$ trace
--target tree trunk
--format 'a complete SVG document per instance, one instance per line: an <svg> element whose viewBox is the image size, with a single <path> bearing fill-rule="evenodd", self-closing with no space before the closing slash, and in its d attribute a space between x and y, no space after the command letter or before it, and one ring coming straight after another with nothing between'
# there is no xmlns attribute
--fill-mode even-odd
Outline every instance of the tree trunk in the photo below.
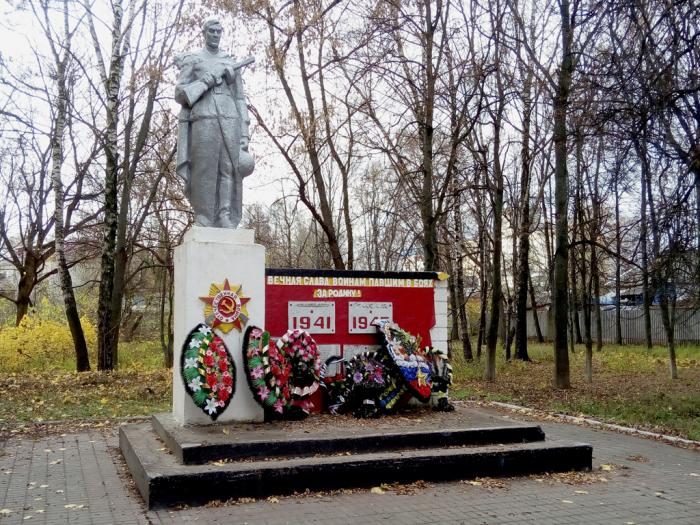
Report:
<svg viewBox="0 0 700 525"><path fill-rule="evenodd" d="M487 335L487 352L484 379L488 381L494 381L496 373L496 351L502 299L501 269L502 247L502 231L503 197L504 188L503 183L503 174L501 170L500 159L500 113L494 124L494 181L495 185L493 199L493 233L492 270L491 279L492 287L489 323ZM501 105L499 111L503 110Z"/></svg>
<svg viewBox="0 0 700 525"><path fill-rule="evenodd" d="M616 251L618 255L615 259L615 336L616 343L619 347L623 345L621 317L621 262L620 257L622 246L620 222L620 218L619 199L617 174L615 174L614 186L615 208Z"/></svg>
<svg viewBox="0 0 700 525"><path fill-rule="evenodd" d="M600 300L600 275L598 253L596 247L592 246L591 264L593 284L593 293L595 313L596 337L596 351L599 352L603 349L602 328L602 314Z"/></svg>
<svg viewBox="0 0 700 525"><path fill-rule="evenodd" d="M508 299L508 305L505 309L505 357L506 361L510 361L512 356L511 353L511 348L513 344L515 336L515 329L513 305L512 304L512 299Z"/></svg>
<svg viewBox="0 0 700 525"><path fill-rule="evenodd" d="M482 348L484 343L486 332L486 322L488 303L489 290L488 281L484 278L481 280L480 307L479 328L477 338L477 359L480 359L482 355Z"/></svg>
<svg viewBox="0 0 700 525"><path fill-rule="evenodd" d="M457 285L454 279L450 278L448 283L449 291L450 311L451 325L449 337L449 341L455 341L459 339L459 318L457 294ZM452 250L448 248L445 259L448 273L451 277L455 275L455 268L453 263Z"/></svg>
<svg viewBox="0 0 700 525"><path fill-rule="evenodd" d="M515 358L529 361L527 342L527 305L529 270L530 201L530 174L531 170L530 133L532 110L532 86L534 74L533 67L528 63L526 76L524 80L522 99L523 103L523 127L521 135L521 169L519 207L520 215L517 275L515 282ZM534 20L531 20L531 40L534 27ZM533 303L533 313L536 317Z"/></svg>
<svg viewBox="0 0 700 525"><path fill-rule="evenodd" d="M569 0L560 0L561 24L562 60L559 70L557 87L553 102L555 165L555 212L556 216L553 301L554 315L554 351L555 369L554 380L556 388L570 388L569 360L567 342L568 292L568 214L567 127L567 112L569 104L569 95L574 67L569 9Z"/></svg>
<svg viewBox="0 0 700 525"><path fill-rule="evenodd" d="M570 314L572 329L572 334L575 339L571 344L582 344L583 340L578 311L579 313L579 299L577 278L576 265L576 255L573 251L570 256L570 274L571 290L569 296ZM573 231L575 232L577 227L577 219L574 217Z"/></svg>
<svg viewBox="0 0 700 525"><path fill-rule="evenodd" d="M577 316L577 312L572 305L574 300L573 295L570 291L569 296L569 318L567 324L569 344L569 350L571 354L575 354L574 335L574 330L573 315Z"/></svg>
<svg viewBox="0 0 700 525"><path fill-rule="evenodd" d="M471 333L467 307L467 300L465 296L464 267L464 261L462 253L462 248L464 239L462 223L461 204L461 193L455 192L454 218L455 224L455 244L458 248L456 260L456 281L457 303L463 350L463 355L466 361L473 361L473 351L470 338Z"/></svg>
<svg viewBox="0 0 700 525"><path fill-rule="evenodd" d="M37 281L37 266L38 262L32 251L26 250L24 256L23 273L21 273L17 288L17 293L15 301L16 309L16 326L18 326L27 313L30 306L32 305L31 296Z"/></svg>
<svg viewBox="0 0 700 525"><path fill-rule="evenodd" d="M463 348L463 355L466 361L473 361L473 352L470 337L470 327L467 306L467 302L464 291L464 274L461 261L460 261L457 268L457 299L459 311L459 317L461 329L461 337Z"/></svg>
<svg viewBox="0 0 700 525"><path fill-rule="evenodd" d="M123 12L121 1L113 2L112 50L108 75L104 80L106 97L106 126L104 142L105 163L104 218L100 283L98 301L98 370L112 370L116 368L118 361L117 349L113 346L112 297L114 285L116 239L118 223L118 195L117 191L119 163L118 142L119 91L123 67L123 55L121 51L122 32L121 27Z"/></svg>
<svg viewBox="0 0 700 525"><path fill-rule="evenodd" d="M486 240L486 234L485 215L483 207L483 195L481 190L477 190L476 200L477 212L477 218L479 230L479 266L480 288L480 307L479 322L477 340L477 351L476 355L477 359L481 359L482 353L482 347L484 343L486 332L486 321L489 290L489 285L487 275ZM479 178L477 175L476 185L478 186L479 182Z"/></svg>
<svg viewBox="0 0 700 525"><path fill-rule="evenodd" d="M585 364L585 375L588 382L592 382L592 312L591 307L592 299L591 295L593 266L594 262L593 247L591 247L591 261L587 260L586 246L584 242L578 249L571 252L572 256L577 250L578 254L576 258L578 262L581 287L581 302L584 320ZM578 238L582 241L586 239L586 220L583 207L583 194L584 190L583 177L583 137L577 130L576 135L576 185L574 215L574 236L578 232ZM586 270L591 266L591 274Z"/></svg>
<svg viewBox="0 0 700 525"><path fill-rule="evenodd" d="M595 311L596 335L596 351L601 352L603 345L602 322L602 316L600 300L600 276L601 272L599 259L597 243L601 235L601 227L602 221L601 206L599 192L599 178L603 152L602 135L598 140L597 148L596 165L593 178L592 189L590 176L588 177L589 193L591 193L593 219L591 227L591 238L594 242L591 246L591 273Z"/></svg>
<svg viewBox="0 0 700 525"><path fill-rule="evenodd" d="M660 311L667 340L667 347L669 355L669 368L671 379L679 379L676 360L675 343L674 325L669 306L667 287L662 287L665 288L660 293Z"/></svg>
<svg viewBox="0 0 700 525"><path fill-rule="evenodd" d="M164 365L167 369L173 367L173 355L172 318L172 281L170 273L172 268L171 263L171 259L169 255L170 250L167 246L166 265L161 270L162 275L161 280L160 299L159 332ZM168 308L165 307L167 302Z"/></svg>
<svg viewBox="0 0 700 525"><path fill-rule="evenodd" d="M538 313L538 309L537 305L535 292L531 273L528 267L528 281L530 300L531 307L533 318L537 339L539 343L544 343L544 338L541 329Z"/></svg>
<svg viewBox="0 0 700 525"><path fill-rule="evenodd" d="M664 260L661 251L661 232L651 188L651 172L647 169L646 176L647 201L649 208L649 223L651 227L654 260L651 273L653 290L659 297L660 312L667 340L667 347L669 355L669 364L671 379L678 379L676 359L674 329L674 319L669 304L669 279L664 273L672 263Z"/></svg>
<svg viewBox="0 0 700 525"><path fill-rule="evenodd" d="M423 121L418 123L421 134L422 148L422 182L420 202L420 208L423 231L424 265L425 271L438 271L437 221L434 211L433 198L433 141L434 133L433 122L435 95L436 73L434 69L433 58L434 35L435 27L432 18L432 6L430 1L424 3L424 27L423 56L425 71L425 96L422 109Z"/></svg>
<svg viewBox="0 0 700 525"><path fill-rule="evenodd" d="M647 203L647 173L649 170L648 158L646 146L646 117L643 117L644 123L642 129L642 136L641 140L635 140L635 149L640 160L641 174L641 212L640 235L640 247L642 254L642 285L643 305L644 323L645 343L648 351L651 351L653 344L652 337L650 307L652 302L649 284L648 244L647 239L648 234Z"/></svg>
<svg viewBox="0 0 700 525"><path fill-rule="evenodd" d="M88 350L75 298L72 281L65 252L64 197L64 192L61 173L64 156L63 141L66 125L68 98L68 93L66 87L66 68L70 58L70 47L71 41L68 29L68 3L64 0L63 4L64 24L64 43L65 49L63 58L60 57L51 40L51 46L56 67L57 98L54 105L56 114L56 120L51 139L52 162L51 175L55 203L54 222L55 251L58 259L58 273L67 322L71 333L76 357L76 370L80 372L90 370Z"/></svg>

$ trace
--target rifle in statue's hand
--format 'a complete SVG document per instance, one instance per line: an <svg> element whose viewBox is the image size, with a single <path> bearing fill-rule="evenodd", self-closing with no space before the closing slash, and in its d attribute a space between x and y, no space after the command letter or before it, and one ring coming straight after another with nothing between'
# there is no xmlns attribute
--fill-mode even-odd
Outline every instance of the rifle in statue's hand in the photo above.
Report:
<svg viewBox="0 0 700 525"><path fill-rule="evenodd" d="M247 58L230 66L227 66L224 70L223 77L227 84L232 84L234 81L235 71L247 65L251 64L255 62L255 57L251 56Z"/></svg>

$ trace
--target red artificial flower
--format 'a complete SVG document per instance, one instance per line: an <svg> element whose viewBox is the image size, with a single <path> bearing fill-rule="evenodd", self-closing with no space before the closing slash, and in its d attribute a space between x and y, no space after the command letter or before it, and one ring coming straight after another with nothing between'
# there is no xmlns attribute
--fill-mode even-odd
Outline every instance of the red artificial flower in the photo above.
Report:
<svg viewBox="0 0 700 525"><path fill-rule="evenodd" d="M218 396L219 400L224 401L226 401L229 397L230 396L229 392L226 388L220 387L218 390Z"/></svg>
<svg viewBox="0 0 700 525"><path fill-rule="evenodd" d="M228 364L227 360L223 359L220 359L218 363L219 369L223 372L228 370Z"/></svg>
<svg viewBox="0 0 700 525"><path fill-rule="evenodd" d="M207 374L206 378L207 384L208 384L210 388L212 388L217 384L218 380L217 379L217 375L214 373L210 373L212 374Z"/></svg>
<svg viewBox="0 0 700 525"><path fill-rule="evenodd" d="M211 367L212 367L215 365L215 361L213 356L211 355L206 355L204 358L204 362L206 366Z"/></svg>
<svg viewBox="0 0 700 525"><path fill-rule="evenodd" d="M231 375L230 374L228 375L224 375L222 379L224 385L229 386L231 386L233 383L233 379Z"/></svg>

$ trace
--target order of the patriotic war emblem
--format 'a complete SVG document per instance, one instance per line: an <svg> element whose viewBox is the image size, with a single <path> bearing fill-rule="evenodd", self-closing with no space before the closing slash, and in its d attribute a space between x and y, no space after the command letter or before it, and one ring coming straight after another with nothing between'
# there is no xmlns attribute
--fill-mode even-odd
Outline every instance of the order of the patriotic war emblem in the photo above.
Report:
<svg viewBox="0 0 700 525"><path fill-rule="evenodd" d="M204 297L199 298L206 303L204 310L206 324L213 328L218 328L222 333L227 333L234 328L240 332L247 323L249 318L249 314L247 310L247 304L251 299L242 295L242 285L230 285L227 278L222 285L212 284L209 291L209 295Z"/></svg>

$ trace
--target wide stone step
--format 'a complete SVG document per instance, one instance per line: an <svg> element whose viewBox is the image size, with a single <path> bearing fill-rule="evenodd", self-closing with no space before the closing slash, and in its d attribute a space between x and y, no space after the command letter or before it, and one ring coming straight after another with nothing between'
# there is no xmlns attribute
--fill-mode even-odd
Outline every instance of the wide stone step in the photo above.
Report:
<svg viewBox="0 0 700 525"><path fill-rule="evenodd" d="M216 425L209 427L181 427L170 413L154 415L152 419L153 428L180 463L199 464L220 460L277 456L309 456L317 454L360 453L396 450L512 443L523 443L543 441L546 435L538 425L513 424L472 428L453 428L435 429L417 424L418 430L393 430L369 428L338 429L320 434L295 435L270 425L255 425L252 431L245 425ZM484 420L482 424L494 424Z"/></svg>
<svg viewBox="0 0 700 525"><path fill-rule="evenodd" d="M242 497L261 497L307 490L326 490L347 487L359 487L391 482L409 482L417 480L441 480L464 479L480 476L504 476L591 469L592 447L586 444L554 441L480 446L457 446L423 449L287 458L268 460L247 460L191 465L180 464L174 455L165 452L149 423L123 425L120 430L120 447L143 498L149 507L180 503L203 503L208 501Z"/></svg>

